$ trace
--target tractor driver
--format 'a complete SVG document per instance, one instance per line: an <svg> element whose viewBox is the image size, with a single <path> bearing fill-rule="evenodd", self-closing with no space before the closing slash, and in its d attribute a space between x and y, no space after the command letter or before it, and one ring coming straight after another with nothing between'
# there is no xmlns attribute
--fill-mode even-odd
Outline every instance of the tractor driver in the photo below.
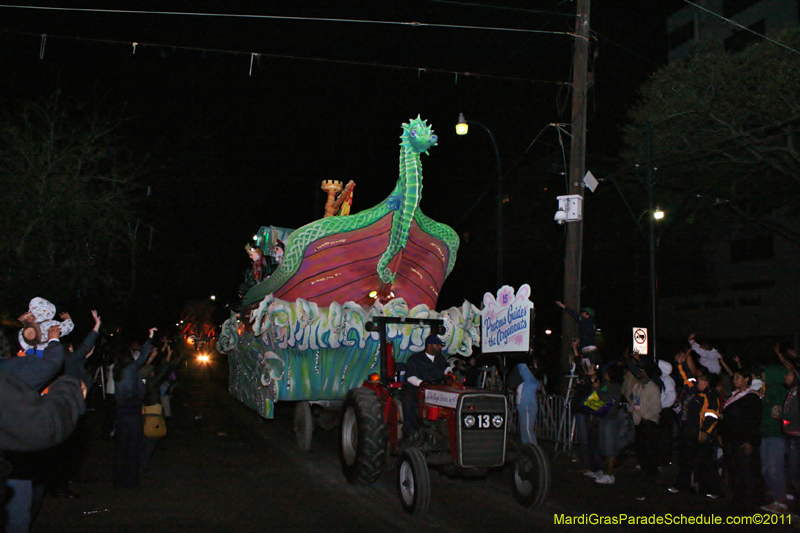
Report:
<svg viewBox="0 0 800 533"><path fill-rule="evenodd" d="M407 362L402 396L403 418L403 433L405 442L415 442L419 437L419 424L417 418L418 409L417 402L419 386L426 381L440 380L447 374L452 373L445 358L441 353L442 343L438 335L431 334L425 340L425 351L411 355Z"/></svg>

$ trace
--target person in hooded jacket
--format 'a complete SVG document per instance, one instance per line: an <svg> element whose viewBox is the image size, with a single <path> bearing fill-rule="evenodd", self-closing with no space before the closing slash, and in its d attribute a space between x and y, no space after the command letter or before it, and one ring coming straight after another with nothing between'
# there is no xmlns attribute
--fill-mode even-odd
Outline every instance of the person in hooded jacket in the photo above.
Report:
<svg viewBox="0 0 800 533"><path fill-rule="evenodd" d="M673 369L671 363L665 360L658 360L658 367L661 373L660 378L663 385L660 396L661 402L661 414L659 420L657 447L657 457L659 464L664 465L670 464L672 459L673 435L675 422L675 414L672 408L677 398L676 386L672 374Z"/></svg>
<svg viewBox="0 0 800 533"><path fill-rule="evenodd" d="M521 440L522 444L528 444L538 445L535 432L535 424L538 411L538 401L537 394L541 387L540 383L525 363L519 363L516 368L522 378L522 382L516 389L516 401L519 418L519 425Z"/></svg>

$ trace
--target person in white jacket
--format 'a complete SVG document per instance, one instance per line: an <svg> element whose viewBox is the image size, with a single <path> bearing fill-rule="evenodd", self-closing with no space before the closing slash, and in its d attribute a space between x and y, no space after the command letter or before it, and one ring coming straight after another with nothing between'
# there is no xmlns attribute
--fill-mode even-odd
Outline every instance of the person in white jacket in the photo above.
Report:
<svg viewBox="0 0 800 533"><path fill-rule="evenodd" d="M692 349L694 351L698 354L700 364L709 370L709 372L719 375L721 371L721 367L720 362L721 356L719 352L709 344L705 343L701 345L695 341L695 334L691 333L688 339Z"/></svg>
<svg viewBox="0 0 800 533"><path fill-rule="evenodd" d="M60 337L68 334L74 329L74 325L68 313L64 312L58 314L62 321L55 320L56 308L54 304L40 297L35 297L29 303L29 310L18 319L24 325L17 335L20 345L27 355L35 355L41 358L48 341L48 331L50 327L56 325L60 327ZM31 338L30 332L34 332L36 336Z"/></svg>
<svg viewBox="0 0 800 533"><path fill-rule="evenodd" d="M677 394L674 380L671 375L672 369L672 365L668 362L664 360L658 360L658 366L661 373L660 377L664 387L661 391L661 405L662 409L671 409L671 408L675 402Z"/></svg>

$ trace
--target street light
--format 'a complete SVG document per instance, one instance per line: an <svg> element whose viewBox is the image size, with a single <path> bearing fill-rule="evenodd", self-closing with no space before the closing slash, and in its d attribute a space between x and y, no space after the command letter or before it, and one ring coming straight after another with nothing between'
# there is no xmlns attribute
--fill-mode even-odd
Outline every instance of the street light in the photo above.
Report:
<svg viewBox="0 0 800 533"><path fill-rule="evenodd" d="M463 113L460 112L458 122L456 125L456 134L462 136L468 133L469 128L468 124L465 119Z"/></svg>
<svg viewBox="0 0 800 533"><path fill-rule="evenodd" d="M485 130L489 136L496 157L497 171L497 234L496 238L497 254L497 288L503 287L503 204L502 181L502 165L497 145L492 131L486 126L480 122L473 120L466 120L463 113L459 113L458 122L455 127L457 135L467 135L470 123L478 126Z"/></svg>

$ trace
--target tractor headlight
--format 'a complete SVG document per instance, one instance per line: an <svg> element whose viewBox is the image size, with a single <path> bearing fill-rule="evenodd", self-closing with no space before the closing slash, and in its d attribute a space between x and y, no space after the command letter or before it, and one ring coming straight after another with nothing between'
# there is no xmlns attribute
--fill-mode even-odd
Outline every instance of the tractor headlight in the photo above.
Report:
<svg viewBox="0 0 800 533"><path fill-rule="evenodd" d="M476 420L475 416L470 414L471 415L466 415L464 418L464 424L466 428L472 428L475 424Z"/></svg>
<svg viewBox="0 0 800 533"><path fill-rule="evenodd" d="M492 419L492 423L495 428L500 428L503 424L503 416L501 415L494 415Z"/></svg>

